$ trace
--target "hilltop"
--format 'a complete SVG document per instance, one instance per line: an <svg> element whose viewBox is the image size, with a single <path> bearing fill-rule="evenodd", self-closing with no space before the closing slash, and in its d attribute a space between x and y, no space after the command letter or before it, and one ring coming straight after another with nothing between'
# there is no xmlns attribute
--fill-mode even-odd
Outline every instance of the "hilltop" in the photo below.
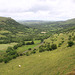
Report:
<svg viewBox="0 0 75 75"><path fill-rule="evenodd" d="M20 31L24 30L25 27L27 28L27 27L22 25L23 24L20 24L13 19L9 17L0 17L0 30L7 30L11 32L16 32L14 31L16 28L17 33L18 32L20 28ZM21 29L22 28L24 29Z"/></svg>

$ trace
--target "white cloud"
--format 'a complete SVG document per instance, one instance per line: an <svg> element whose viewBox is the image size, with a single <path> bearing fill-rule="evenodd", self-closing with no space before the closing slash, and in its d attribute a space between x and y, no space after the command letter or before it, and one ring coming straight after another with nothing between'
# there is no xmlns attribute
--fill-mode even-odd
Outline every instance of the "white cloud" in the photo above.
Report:
<svg viewBox="0 0 75 75"><path fill-rule="evenodd" d="M73 18L75 17L75 12L74 14L75 10L75 1L73 0L0 0L0 16L11 17L17 20L23 20L21 19L26 20L33 20L35 19L40 20L64 20L68 19Z"/></svg>

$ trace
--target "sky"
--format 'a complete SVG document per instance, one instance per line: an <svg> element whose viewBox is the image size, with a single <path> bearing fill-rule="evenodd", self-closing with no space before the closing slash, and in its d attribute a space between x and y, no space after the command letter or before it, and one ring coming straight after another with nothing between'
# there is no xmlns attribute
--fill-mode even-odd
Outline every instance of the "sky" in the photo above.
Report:
<svg viewBox="0 0 75 75"><path fill-rule="evenodd" d="M73 18L75 18L75 0L0 0L0 16L3 17L10 17L16 20L43 20L54 21L65 20Z"/></svg>

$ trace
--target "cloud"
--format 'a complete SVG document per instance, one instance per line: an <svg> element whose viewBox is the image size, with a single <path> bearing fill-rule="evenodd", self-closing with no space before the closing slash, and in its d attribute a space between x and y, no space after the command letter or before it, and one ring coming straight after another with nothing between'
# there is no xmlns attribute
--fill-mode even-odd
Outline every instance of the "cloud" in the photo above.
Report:
<svg viewBox="0 0 75 75"><path fill-rule="evenodd" d="M35 5L28 10L28 11L33 12L43 11L47 11L50 10L50 7L46 5L41 5L37 4Z"/></svg>
<svg viewBox="0 0 75 75"><path fill-rule="evenodd" d="M74 18L75 16L75 12L74 14L75 10L75 0L0 0L0 16L11 17L17 20L21 19L26 20L26 19L29 20L35 20L33 19L42 20L65 20L70 18Z"/></svg>

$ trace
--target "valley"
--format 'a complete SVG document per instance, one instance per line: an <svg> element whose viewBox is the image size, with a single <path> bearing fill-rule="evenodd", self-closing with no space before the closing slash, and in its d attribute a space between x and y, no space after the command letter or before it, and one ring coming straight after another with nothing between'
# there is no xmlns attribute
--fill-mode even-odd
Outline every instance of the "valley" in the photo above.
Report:
<svg viewBox="0 0 75 75"><path fill-rule="evenodd" d="M36 21L30 22L19 22L19 23L14 20L10 18L0 17L0 75L13 75L15 72L15 75L67 75L67 74L75 69L75 19L67 20L68 21L63 21L45 22L41 21L35 22ZM21 66L19 69L18 65L22 65Z"/></svg>

